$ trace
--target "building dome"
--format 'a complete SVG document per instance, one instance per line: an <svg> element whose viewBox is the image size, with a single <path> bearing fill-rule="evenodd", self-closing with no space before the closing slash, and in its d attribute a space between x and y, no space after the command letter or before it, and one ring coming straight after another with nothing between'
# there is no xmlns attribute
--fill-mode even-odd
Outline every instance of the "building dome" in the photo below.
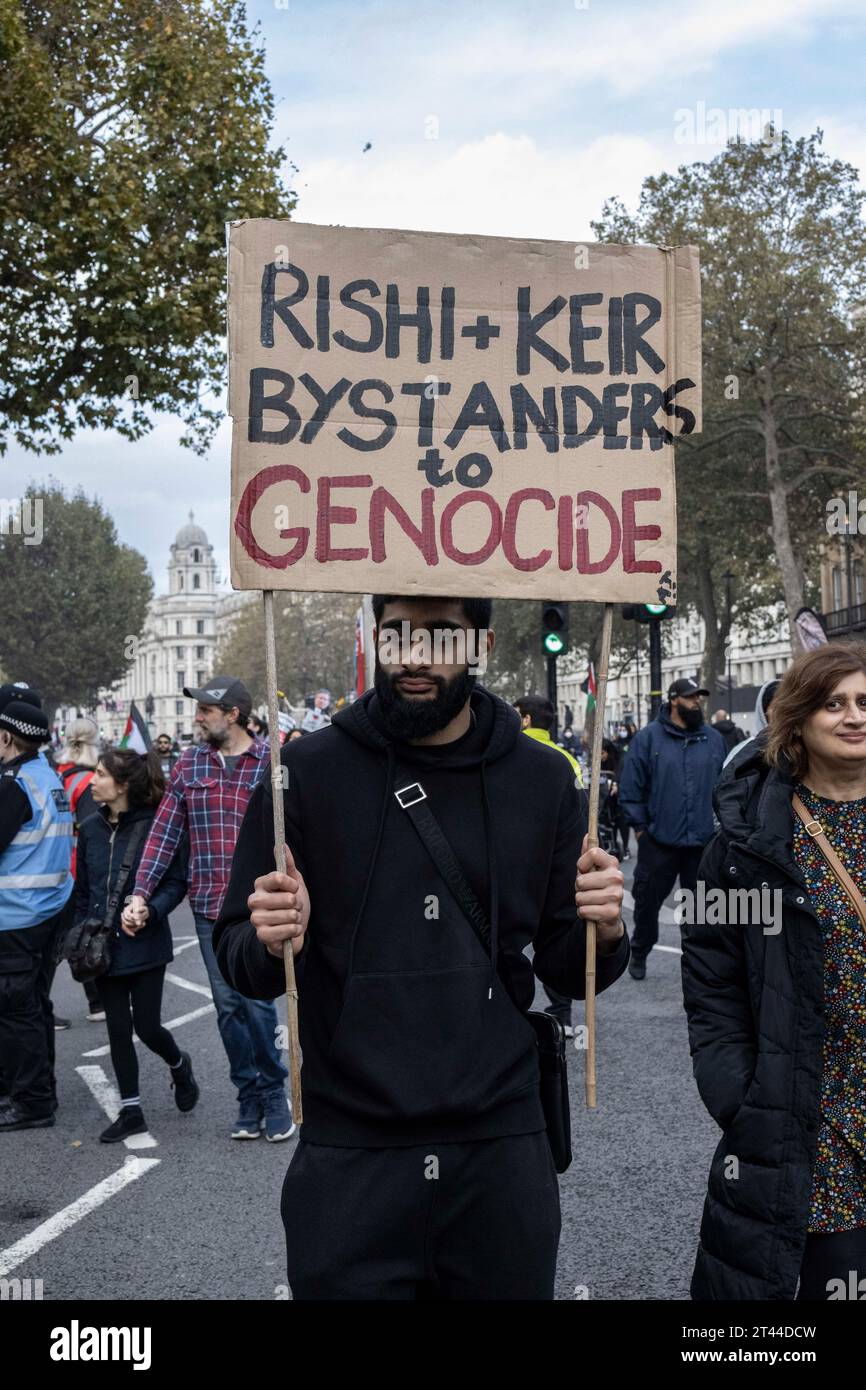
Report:
<svg viewBox="0 0 866 1390"><path fill-rule="evenodd" d="M188 523L181 527L176 536L174 545L179 548L185 548L195 545L201 545L205 546L209 544L207 535L203 528L194 523L192 510L190 510Z"/></svg>

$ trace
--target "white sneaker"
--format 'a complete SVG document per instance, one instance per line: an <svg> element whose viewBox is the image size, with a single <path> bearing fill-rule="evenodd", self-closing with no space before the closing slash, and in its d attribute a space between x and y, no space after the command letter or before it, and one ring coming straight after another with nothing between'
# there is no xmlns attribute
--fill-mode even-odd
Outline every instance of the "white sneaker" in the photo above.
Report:
<svg viewBox="0 0 866 1390"><path fill-rule="evenodd" d="M95 1010L87 1014L86 1017L88 1021L97 1022L104 1022L106 1017L104 1010Z"/></svg>

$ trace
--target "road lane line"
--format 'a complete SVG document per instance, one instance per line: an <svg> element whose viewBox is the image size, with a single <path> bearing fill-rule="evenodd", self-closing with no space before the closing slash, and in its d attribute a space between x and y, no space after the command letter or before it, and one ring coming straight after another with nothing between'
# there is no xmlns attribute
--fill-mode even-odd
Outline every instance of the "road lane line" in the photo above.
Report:
<svg viewBox="0 0 866 1390"><path fill-rule="evenodd" d="M167 971L164 978L168 981L178 986L203 995L212 1001L212 990L208 987L191 981Z"/></svg>
<svg viewBox="0 0 866 1390"><path fill-rule="evenodd" d="M188 950L194 946L198 945L198 938L194 937L183 941L182 944L177 944L177 938L173 944L173 953L175 957L185 951Z"/></svg>
<svg viewBox="0 0 866 1390"><path fill-rule="evenodd" d="M5 1277L17 1266L30 1258L46 1245L67 1231L79 1221L111 1197L160 1163L160 1158L139 1158L128 1156L123 1166L108 1177L9 1247L0 1252L0 1277Z"/></svg>
<svg viewBox="0 0 866 1390"><path fill-rule="evenodd" d="M162 1024L170 1031L209 1013L215 1012L215 1005L209 1003L200 1008L166 1021ZM86 1058L94 1058L108 1055L110 1051L109 1045L105 1045L85 1052L81 1055ZM133 1038L136 1043L140 1041L134 1033Z"/></svg>
<svg viewBox="0 0 866 1390"><path fill-rule="evenodd" d="M116 1118L121 1108L121 1101L118 1091L100 1066L80 1066L75 1069L85 1082L97 1102L111 1121ZM122 1141L127 1148L134 1149L152 1148L158 1146L158 1141L148 1132L132 1135Z"/></svg>

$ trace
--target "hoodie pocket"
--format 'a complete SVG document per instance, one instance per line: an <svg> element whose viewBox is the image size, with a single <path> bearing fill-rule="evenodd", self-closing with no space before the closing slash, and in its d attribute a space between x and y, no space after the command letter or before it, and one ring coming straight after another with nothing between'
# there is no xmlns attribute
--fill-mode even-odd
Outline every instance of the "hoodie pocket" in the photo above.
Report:
<svg viewBox="0 0 866 1390"><path fill-rule="evenodd" d="M374 1119L427 1119L438 1116L467 1116L492 1109L539 1081L534 1029L513 1004L497 978L490 998L491 967L482 965L443 970L352 975L328 1055L328 1068L339 1075L339 1089L348 1091L352 1109Z"/></svg>

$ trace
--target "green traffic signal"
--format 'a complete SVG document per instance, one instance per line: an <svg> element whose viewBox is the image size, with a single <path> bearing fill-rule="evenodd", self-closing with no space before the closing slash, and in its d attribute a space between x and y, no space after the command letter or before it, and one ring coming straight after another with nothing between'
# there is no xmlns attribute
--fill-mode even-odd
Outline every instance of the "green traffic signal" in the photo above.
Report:
<svg viewBox="0 0 866 1390"><path fill-rule="evenodd" d="M647 603L644 606L648 613L654 616L660 616L666 613L668 608L668 604L657 604Z"/></svg>
<svg viewBox="0 0 866 1390"><path fill-rule="evenodd" d="M546 656L556 657L568 651L568 605L563 603L543 602L541 606L541 627L542 649Z"/></svg>

